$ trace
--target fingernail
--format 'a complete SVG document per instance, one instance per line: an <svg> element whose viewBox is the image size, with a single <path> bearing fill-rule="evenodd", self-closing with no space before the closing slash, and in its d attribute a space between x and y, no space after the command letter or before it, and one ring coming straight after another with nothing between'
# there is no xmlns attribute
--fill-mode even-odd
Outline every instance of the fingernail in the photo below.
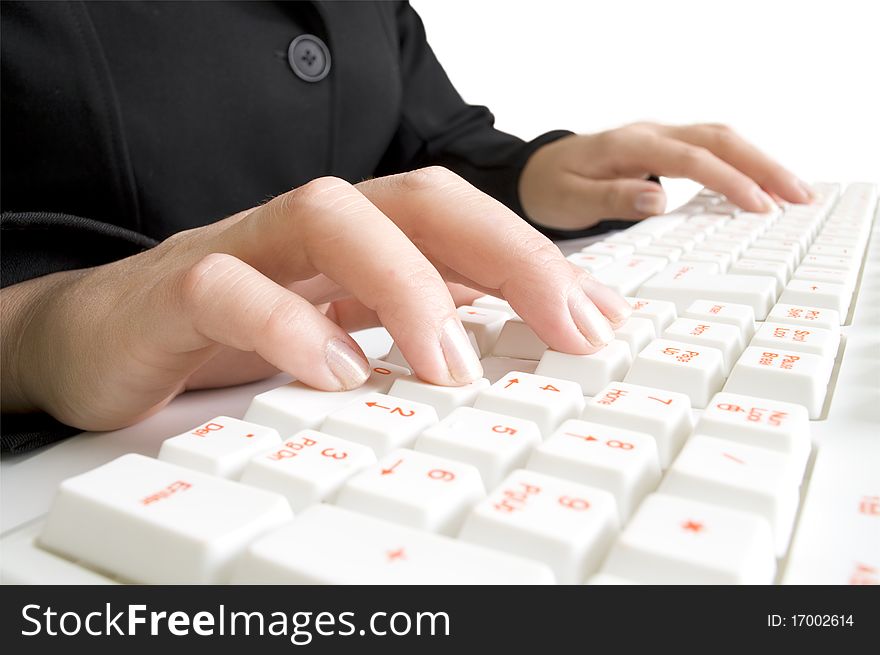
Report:
<svg viewBox="0 0 880 655"><path fill-rule="evenodd" d="M663 213L665 210L665 198L663 194L655 192L643 192L636 196L634 202L634 207L637 212L651 215Z"/></svg>
<svg viewBox="0 0 880 655"><path fill-rule="evenodd" d="M772 211L777 205L767 193L758 187L752 194L755 202L762 207L764 211Z"/></svg>
<svg viewBox="0 0 880 655"><path fill-rule="evenodd" d="M579 330L594 347L602 347L614 339L614 333L608 321L581 289L575 289L569 296L568 304L572 318Z"/></svg>
<svg viewBox="0 0 880 655"><path fill-rule="evenodd" d="M365 382L370 374L369 363L362 354L354 350L351 346L341 339L334 338L327 345L325 356L328 367L339 382L342 390L347 390L357 388Z"/></svg>
<svg viewBox="0 0 880 655"><path fill-rule="evenodd" d="M454 381L464 384L481 378L483 374L482 366L459 319L451 316L443 325L440 334L440 344L451 377Z"/></svg>
<svg viewBox="0 0 880 655"><path fill-rule="evenodd" d="M798 179L797 181L797 185L804 193L809 201L815 200L815 193L812 188L808 183L802 180Z"/></svg>
<svg viewBox="0 0 880 655"><path fill-rule="evenodd" d="M629 302L617 292L591 277L585 276L580 279L580 286L587 296L614 327L618 326L626 321L632 315L632 308Z"/></svg>

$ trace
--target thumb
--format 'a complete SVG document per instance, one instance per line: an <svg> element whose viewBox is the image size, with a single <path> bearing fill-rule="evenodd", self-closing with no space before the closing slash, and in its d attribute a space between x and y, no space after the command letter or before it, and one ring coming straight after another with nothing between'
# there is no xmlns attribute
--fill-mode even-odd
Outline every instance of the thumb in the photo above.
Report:
<svg viewBox="0 0 880 655"><path fill-rule="evenodd" d="M624 178L626 179L603 180L579 179L574 193L580 215L592 222L611 218L639 220L665 211L667 198L660 184L648 180Z"/></svg>

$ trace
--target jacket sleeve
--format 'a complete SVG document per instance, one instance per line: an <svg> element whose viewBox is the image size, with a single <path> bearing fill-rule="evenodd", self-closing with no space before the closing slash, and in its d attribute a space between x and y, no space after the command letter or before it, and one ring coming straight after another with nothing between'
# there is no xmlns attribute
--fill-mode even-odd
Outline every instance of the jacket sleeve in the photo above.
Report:
<svg viewBox="0 0 880 655"><path fill-rule="evenodd" d="M521 216L525 217L518 195L518 178L529 156L540 147L572 133L561 130L546 133L528 142L494 128L494 117L486 107L466 104L450 81L428 43L421 19L406 1L395 8L403 98L398 130L377 171L378 176L430 165L442 165L454 171L484 192L496 198Z"/></svg>
<svg viewBox="0 0 880 655"><path fill-rule="evenodd" d="M153 246L156 242L148 237L124 228L103 222L65 214L46 212L4 212L0 217L0 232L3 250L1 279L4 287L51 273L94 266L130 256ZM78 429L62 424L47 414L38 412L23 414L3 414L0 423L0 452L12 454L43 446L78 433Z"/></svg>

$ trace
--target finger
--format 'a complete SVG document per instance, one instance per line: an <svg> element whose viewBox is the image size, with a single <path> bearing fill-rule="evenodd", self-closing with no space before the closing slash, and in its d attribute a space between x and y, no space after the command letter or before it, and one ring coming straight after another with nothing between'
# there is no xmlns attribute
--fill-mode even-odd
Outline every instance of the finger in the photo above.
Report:
<svg viewBox="0 0 880 655"><path fill-rule="evenodd" d="M587 278L568 263L557 247L500 203L479 191L456 175L441 168L433 168L364 182L357 186L378 207L399 224L413 241L435 264L450 269L449 279L458 274L457 280L477 289L494 290L508 300L517 312L552 349L583 355L594 351L614 338L608 320L587 296L589 290L580 285ZM631 311L627 302L619 297L619 303L608 311L616 317Z"/></svg>
<svg viewBox="0 0 880 655"><path fill-rule="evenodd" d="M183 334L190 325L195 332L195 337L184 347L188 349L203 348L211 342L221 344L241 351L254 352L274 367L287 372L309 385L320 389L335 391L356 388L369 377L369 365L362 351L346 332L318 311L313 305L267 278L258 271L231 255L215 253L207 256L186 272L180 282L181 316L186 324L174 327Z"/></svg>
<svg viewBox="0 0 880 655"><path fill-rule="evenodd" d="M585 222L594 222L600 219L616 218L621 219L636 220L663 213L666 207L666 196L661 186L648 180L627 178L611 180L593 180L574 174L568 174L568 183L569 193L565 201L568 206L567 210L570 215L579 217Z"/></svg>
<svg viewBox="0 0 880 655"><path fill-rule="evenodd" d="M277 198L223 234L224 247L271 278L286 281L310 278L319 273L336 282L377 315L419 377L435 384L458 385L470 382L482 376L482 368L457 315L448 288L438 272L401 230L355 188L340 179L322 178Z"/></svg>
<svg viewBox="0 0 880 655"><path fill-rule="evenodd" d="M688 143L705 148L744 173L771 194L775 194L788 202L803 203L810 202L814 196L810 186L748 142L727 126L714 124L685 126L669 128L674 136Z"/></svg>
<svg viewBox="0 0 880 655"><path fill-rule="evenodd" d="M619 154L633 166L636 162L660 175L682 178L689 178L725 195L732 202L749 211L762 212L771 210L775 205L772 200L754 180L705 148L661 135L655 135L650 138L642 139L624 146L625 152Z"/></svg>

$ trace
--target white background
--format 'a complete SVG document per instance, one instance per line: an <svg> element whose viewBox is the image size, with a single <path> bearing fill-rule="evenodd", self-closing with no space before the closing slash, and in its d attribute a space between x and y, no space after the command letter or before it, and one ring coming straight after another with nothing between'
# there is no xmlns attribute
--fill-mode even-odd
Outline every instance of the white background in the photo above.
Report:
<svg viewBox="0 0 880 655"><path fill-rule="evenodd" d="M805 1L772 0L727 2L686 0L411 0L425 23L429 41L456 87L468 102L487 105L496 115L496 127L527 139L557 127L590 133L638 120L683 123L708 121L727 123L807 180L880 182L880 2L873 0ZM669 202L685 199L696 186L674 184Z"/></svg>

